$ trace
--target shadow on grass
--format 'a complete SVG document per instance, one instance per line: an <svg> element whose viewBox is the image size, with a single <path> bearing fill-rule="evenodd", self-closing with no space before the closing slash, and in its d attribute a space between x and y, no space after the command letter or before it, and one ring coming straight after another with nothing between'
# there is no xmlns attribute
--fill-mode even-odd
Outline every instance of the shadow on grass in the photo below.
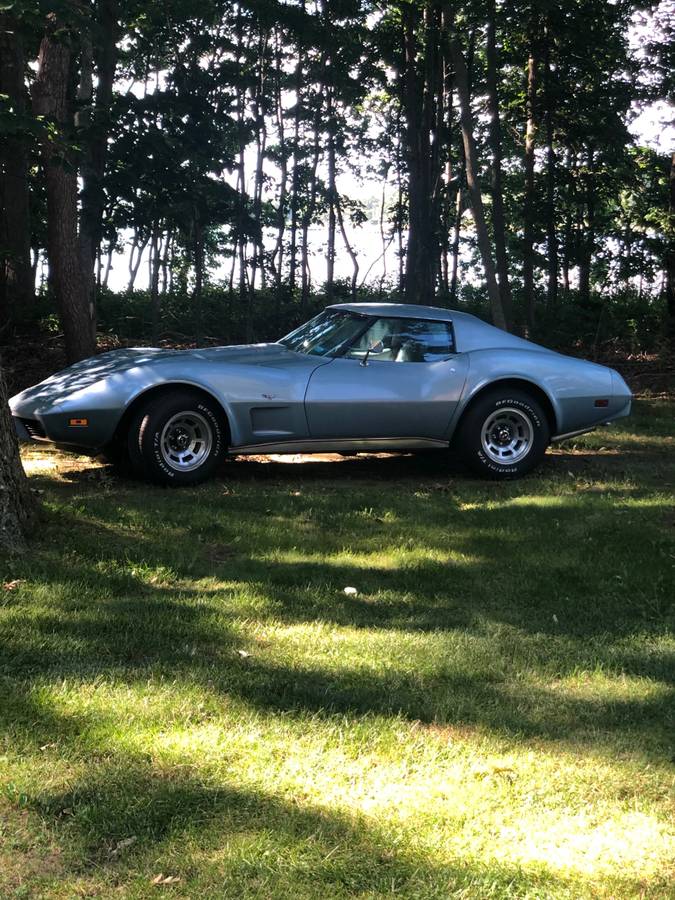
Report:
<svg viewBox="0 0 675 900"><path fill-rule="evenodd" d="M51 824L74 874L104 875L107 885L126 885L136 897L151 891L150 877L139 878L138 871L168 870L180 879L181 891L216 890L207 896L305 897L404 896L442 899L457 894L486 897L527 895L580 897L584 879L553 872L543 863L521 867L500 862L458 858L450 862L434 862L427 853L401 849L398 836L363 816L350 816L245 787L216 785L183 769L154 767L145 760L126 754L111 758L61 792L46 788L23 801L25 806ZM617 875L611 883L625 897L643 885ZM131 838L134 843L120 853L117 848Z"/></svg>
<svg viewBox="0 0 675 900"><path fill-rule="evenodd" d="M9 800L46 823L61 855L58 879L62 884L64 875L103 878L112 889L123 885L134 896L144 896L156 871L169 871L180 879L182 891L201 890L204 883L219 891L218 896L240 896L250 886L251 896L284 898L289 896L330 897L397 894L442 899L462 890L470 896L585 896L583 875L573 878L551 871L544 862L522 866L460 858L442 864L421 849L400 848L400 836L372 818L326 810L309 804L301 797L275 795L234 780L226 785L209 775L208 764L198 772L187 765L149 760L146 756L106 745L105 741L90 738L90 765L69 776L67 788L54 788L50 779ZM2 717L30 727L37 740L49 737L51 748L77 742L79 732L94 725L89 714L78 719L61 714L25 694L15 692L0 705ZM617 896L630 896L639 888L642 896L659 896L659 887L617 876L611 880Z"/></svg>
<svg viewBox="0 0 675 900"><path fill-rule="evenodd" d="M506 896L516 892L576 896L575 885L542 870L464 862L445 866L396 848L397 836L365 820L330 813L241 784L210 783L207 766L200 774L124 751L106 736L117 710L95 711L84 705L71 716L40 699L40 691L67 679L87 685L100 677L132 684L153 680L196 686L215 707L231 698L255 709L305 718L338 714L399 714L411 721L442 725L470 725L510 738L569 742L599 753L645 753L659 761L673 757L675 659L658 642L672 632L672 538L660 525L667 512L641 487L604 485L581 506L549 493L543 506L535 499L543 480L534 477L516 486L464 482L457 492L431 456L322 462L297 466L280 463L237 462L211 488L174 493L116 481L104 485L95 469L60 485L38 479L54 500L31 558L13 562L9 576L30 581L0 598L0 734L7 746L33 756L55 743L55 755L92 753L91 767L74 767L67 790L43 784L15 801L42 816L84 871L103 870L111 881L129 879L142 863L152 868L174 839L207 855L230 841L243 847L228 860L231 876L251 885L253 896L285 897L289 877L312 897L377 892L439 898L463 889L471 896ZM417 640L414 664L398 665L396 654L373 666L368 658L324 666L312 654L312 633L292 660L253 639L250 620L276 627L332 622L363 643L363 654L377 653L380 640ZM597 671L652 680L652 692L602 697L556 689L556 679ZM195 868L188 855L176 870L188 891ZM116 856L116 843L134 835L139 844ZM356 584L358 597L344 596L343 586ZM450 643L461 637L466 657ZM625 505L645 499L644 509Z"/></svg>
<svg viewBox="0 0 675 900"><path fill-rule="evenodd" d="M421 559L392 573L385 568L256 559L246 555L215 564L206 558L210 545L182 547L149 529L144 537L121 534L113 524L69 522L63 513L55 516L51 526L78 538L76 557L53 552L49 538L30 566L32 582L41 586L40 603L23 607L20 590L6 602L6 623L0 635L0 674L14 678L72 677L90 679L100 674L134 681L153 676L197 682L208 692L236 697L259 709L317 713L400 714L417 722L479 726L504 735L553 740L577 740L600 747L613 737L627 745L639 734L639 746L661 757L673 755L675 658L653 642L669 632L669 595L658 596L661 606L650 605L623 584L611 581L602 593L605 571L601 565L597 591L587 609L578 609L579 587L568 572L561 590L550 590L551 567L526 579L511 576L489 560L490 545L499 561L513 537L499 528L485 535L479 524L490 513L472 510L458 514L468 522L466 531L456 527L453 540L474 560L456 565ZM410 646L419 659L413 669L386 657L393 645L386 645L381 666L352 662L326 668L302 657L287 664L248 637L250 611L239 595L251 590L263 600L254 615L259 622L297 624L330 622L355 632L365 654L378 652L378 635L425 636L432 643ZM635 699L574 696L541 687L542 683L599 669L609 675L652 679L659 691ZM564 530L578 519L578 511L547 507L527 510L536 533L555 515ZM635 547L646 540L641 522L619 524L624 542ZM359 583L358 597L344 596L342 585ZM520 559L529 571L537 559L521 549ZM427 550L436 528L420 539ZM291 531L283 537L292 546L299 536ZM153 584L153 566L165 573ZM451 642L460 636L464 643L459 651ZM243 647L252 655L243 658L236 652ZM644 640L631 645L635 633Z"/></svg>

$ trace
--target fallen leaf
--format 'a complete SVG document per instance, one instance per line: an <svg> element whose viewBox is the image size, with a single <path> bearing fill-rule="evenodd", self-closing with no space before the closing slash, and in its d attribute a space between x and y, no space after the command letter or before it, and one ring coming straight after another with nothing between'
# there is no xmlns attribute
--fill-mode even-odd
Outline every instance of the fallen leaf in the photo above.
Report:
<svg viewBox="0 0 675 900"><path fill-rule="evenodd" d="M10 581L3 584L3 589L6 591L10 591L14 590L21 585L27 582L25 579L17 579Z"/></svg>
<svg viewBox="0 0 675 900"><path fill-rule="evenodd" d="M151 883L155 885L167 885L174 884L180 881L180 876L169 875L165 875L161 873L151 880Z"/></svg>
<svg viewBox="0 0 675 900"><path fill-rule="evenodd" d="M137 837L134 835L127 838L120 840L112 851L111 855L117 855L127 848L133 845L137 841Z"/></svg>

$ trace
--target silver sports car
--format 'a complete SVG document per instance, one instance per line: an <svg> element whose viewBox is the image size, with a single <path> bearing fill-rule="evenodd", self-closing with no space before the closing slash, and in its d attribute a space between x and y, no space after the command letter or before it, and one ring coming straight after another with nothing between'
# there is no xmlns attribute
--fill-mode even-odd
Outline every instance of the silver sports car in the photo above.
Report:
<svg viewBox="0 0 675 900"><path fill-rule="evenodd" d="M549 443L575 436L630 413L632 394L621 376L610 368L561 355L497 329L468 314L440 308L382 303L333 304L278 342L185 351L141 348L112 351L78 363L11 398L10 405L20 440L47 441L82 453L101 454L114 461L128 460L138 475L164 484L194 484L210 476L225 456L247 454L418 450L453 447L475 472L493 478L516 478L529 472L542 458Z"/></svg>

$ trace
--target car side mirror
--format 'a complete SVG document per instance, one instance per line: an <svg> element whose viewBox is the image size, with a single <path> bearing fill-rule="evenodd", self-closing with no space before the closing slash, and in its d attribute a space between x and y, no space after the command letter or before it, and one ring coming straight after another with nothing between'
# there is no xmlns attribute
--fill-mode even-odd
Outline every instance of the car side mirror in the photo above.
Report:
<svg viewBox="0 0 675 900"><path fill-rule="evenodd" d="M365 356L359 365L364 366L368 366L368 359L371 353L379 354L383 352L385 348L382 340L379 340L372 343L368 348Z"/></svg>

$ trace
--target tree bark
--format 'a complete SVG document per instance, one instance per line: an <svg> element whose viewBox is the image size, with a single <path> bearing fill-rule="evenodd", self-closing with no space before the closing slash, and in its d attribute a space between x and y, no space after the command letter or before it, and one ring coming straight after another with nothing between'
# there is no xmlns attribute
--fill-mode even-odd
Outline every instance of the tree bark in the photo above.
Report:
<svg viewBox="0 0 675 900"><path fill-rule="evenodd" d="M594 178L594 157L593 150L589 148L587 152L587 170L585 176L585 198L586 212L585 233L580 234L579 267L579 301L582 306L588 306L590 301L591 279L591 268L595 247L595 203L596 205Z"/></svg>
<svg viewBox="0 0 675 900"><path fill-rule="evenodd" d="M289 271L289 285L291 292L295 290L297 266L297 241L299 214L300 168L301 162L300 143L301 118L302 112L303 58L302 46L297 46L297 61L294 74L295 100L293 135L292 169L290 211L291 215L290 230ZM306 7L306 1L302 0L301 8L303 15Z"/></svg>
<svg viewBox="0 0 675 900"><path fill-rule="evenodd" d="M198 348L201 344L203 339L203 294L204 272L204 227L197 216L193 226L194 230L193 253L195 279L192 300L195 309L196 325L195 343ZM251 324L250 317L250 306L249 304L247 319L247 339L250 339Z"/></svg>
<svg viewBox="0 0 675 900"><path fill-rule="evenodd" d="M334 283L336 232L337 221L336 212L336 198L337 194L336 179L336 124L334 114L333 91L329 88L327 94L328 159L328 184L327 188L328 212L328 227L326 261L327 268L326 289L326 295L328 300L332 299Z"/></svg>
<svg viewBox="0 0 675 900"><path fill-rule="evenodd" d="M494 237L496 265L502 306L506 320L510 323L512 316L512 298L509 277L509 269L506 248L506 235L502 180L502 143L499 106L498 79L499 64L496 43L495 0L489 0L488 8L486 57L487 67L486 75L489 122L489 141L493 159L492 170L492 221Z"/></svg>
<svg viewBox="0 0 675 900"><path fill-rule="evenodd" d="M70 363L94 354L96 348L95 330L79 253L77 223L77 173L69 144L72 119L68 93L70 76L71 54L70 36L65 31L64 25L53 12L47 17L46 30L40 46L37 77L33 87L33 109L35 114L53 122L57 129L58 139L45 134L41 140L41 157L45 172L48 228L47 245L51 280L64 332L67 359Z"/></svg>
<svg viewBox="0 0 675 900"><path fill-rule="evenodd" d="M0 366L0 551L16 551L22 549L34 520L35 506L21 463L16 435L7 401L7 392L3 373Z"/></svg>
<svg viewBox="0 0 675 900"><path fill-rule="evenodd" d="M95 322L95 298L94 263L100 248L105 198L103 181L105 173L113 88L117 59L118 11L117 0L101 0L97 5L99 11L97 32L101 39L94 42L88 34L83 54L88 63L81 79L82 90L78 99L84 104L78 115L78 127L83 130L83 150L81 170L82 181L79 247L82 268L91 306L91 318ZM96 91L93 95L93 66L96 70Z"/></svg>
<svg viewBox="0 0 675 900"><path fill-rule="evenodd" d="M455 79L460 105L460 122L464 148L467 185L476 230L479 249L484 269L493 322L498 327L508 331L507 323L496 278L496 270L491 251L490 242L485 216L480 185L478 179L478 166L469 93L467 68L461 48L457 40L453 38L450 42L450 49L455 71Z"/></svg>
<svg viewBox="0 0 675 900"><path fill-rule="evenodd" d="M348 237L345 225L341 202L339 194L336 194L336 212L340 230L346 250L352 262L353 270L351 282L351 294L352 300L356 300L358 276L359 274L359 266L358 257L351 244Z"/></svg>
<svg viewBox="0 0 675 900"><path fill-rule="evenodd" d="M533 29L531 29L527 73L526 98L526 127L524 160L525 176L523 248L523 282L525 313L528 326L531 330L535 323L534 271L534 171L535 158L534 154L536 130L535 109L537 86L537 60L535 56Z"/></svg>
<svg viewBox="0 0 675 900"><path fill-rule="evenodd" d="M31 237L29 206L28 157L25 140L20 134L8 134L0 142L0 331L29 312L34 302L34 277L30 254ZM12 110L19 120L26 112L26 98L24 80L25 58L23 42L17 21L6 14L0 14L0 93L7 96Z"/></svg>
<svg viewBox="0 0 675 900"><path fill-rule="evenodd" d="M256 159L253 198L253 218L256 225L256 231L250 283L251 291L255 291L258 270L261 275L261 284L264 290L265 284L265 267L264 238L262 224L262 201L264 181L264 166L267 150L267 129L264 106L267 86L267 53L269 38L269 32L261 30L258 43L258 66L256 87L253 99L252 110L255 123L255 133Z"/></svg>
<svg viewBox="0 0 675 900"><path fill-rule="evenodd" d="M438 233L438 181L440 177L440 155L435 133L436 117L435 105L437 101L439 82L438 10L434 4L426 2L421 14L412 4L404 7L402 20L404 53L405 57L402 84L402 95L405 120L404 132L408 167L408 235L405 272L405 301L411 303L429 303L435 294L439 250Z"/></svg>
<svg viewBox="0 0 675 900"><path fill-rule="evenodd" d="M672 153L669 181L669 206L667 230L666 271L666 279L665 284L668 334L671 350L675 350L675 153Z"/></svg>
<svg viewBox="0 0 675 900"><path fill-rule="evenodd" d="M161 247L161 235L159 223L153 223L151 241L150 240L149 275L149 280L151 307L152 327L152 340L156 345L159 340L159 330L161 310L161 304L159 290L159 280L161 259L160 255Z"/></svg>
<svg viewBox="0 0 675 900"><path fill-rule="evenodd" d="M311 275L309 267L309 231L316 209L317 185L317 173L321 151L320 128L322 105L320 100L317 96L317 108L314 119L313 126L314 132L312 158L308 174L309 178L309 194L306 207L301 220L301 310L303 315L308 301L311 284Z"/></svg>
<svg viewBox="0 0 675 900"><path fill-rule="evenodd" d="M551 37L550 30L547 26L544 63L544 92L545 108L546 142L547 151L546 156L546 223L547 245L547 305L550 309L556 305L558 296L558 270L559 266L558 237L556 230L555 190L556 170L556 159L554 141L553 101L551 86Z"/></svg>

